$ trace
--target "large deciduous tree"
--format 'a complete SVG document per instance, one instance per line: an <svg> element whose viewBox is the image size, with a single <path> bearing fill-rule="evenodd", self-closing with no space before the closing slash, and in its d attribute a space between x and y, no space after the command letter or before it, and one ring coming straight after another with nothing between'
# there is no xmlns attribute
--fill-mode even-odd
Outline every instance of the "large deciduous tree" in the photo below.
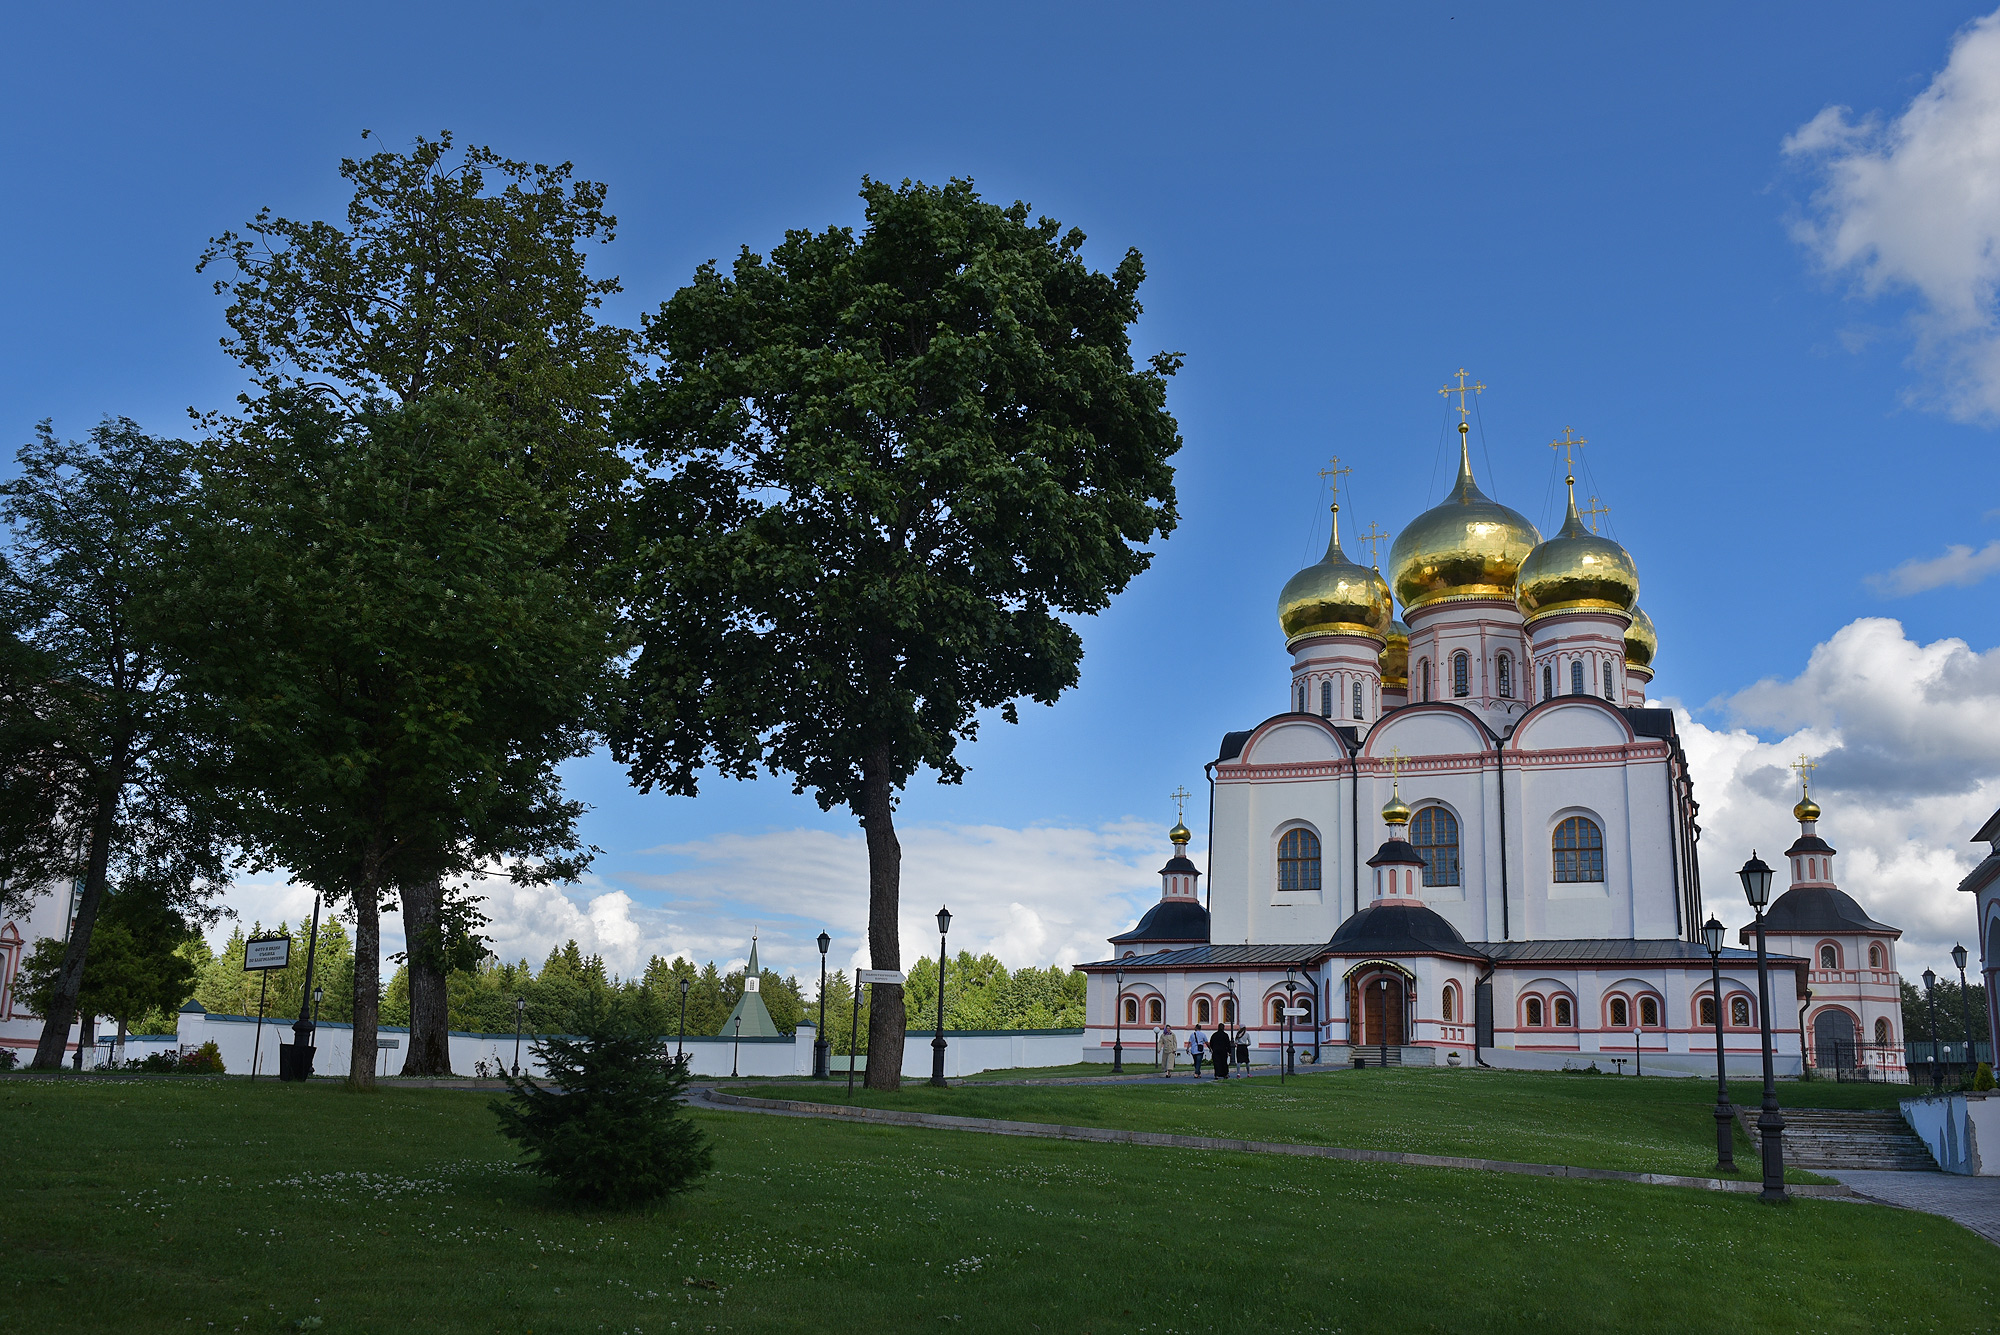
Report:
<svg viewBox="0 0 2000 1335"><path fill-rule="evenodd" d="M0 486L0 518L10 529L0 564L0 649L7 675L0 685L0 793L10 808L0 819L0 876L18 897L64 878L81 889L61 962L44 989L42 1030L33 1065L46 1070L60 1065L83 984L95 926L113 880L142 884L164 910L197 912L224 879L226 836L210 784L214 737L189 715L180 679L163 647L162 595L189 574L178 534L195 488L186 444L147 435L128 419L105 420L82 443L61 441L46 422L19 452L20 473Z"/></svg>
<svg viewBox="0 0 2000 1335"><path fill-rule="evenodd" d="M522 881L572 878L581 868L574 825L581 807L563 796L557 766L590 749L590 717L610 647L608 620L565 569L566 526L560 510L531 478L511 426L476 399L441 394L400 409L378 403L348 417L303 394L280 390L211 446L199 578L182 590L180 622L204 627L196 683L226 726L246 842L262 866L286 868L355 915L352 1084L372 1088L380 991L379 912L394 897L513 858L512 874Z"/></svg>
<svg viewBox="0 0 2000 1335"><path fill-rule="evenodd" d="M250 406L304 389L350 419L383 401L407 407L443 393L473 396L506 427L504 445L518 454L522 471L565 517L564 565L601 602L614 603L617 495L630 470L606 432L608 405L630 378L633 335L597 318L601 300L620 289L617 278L590 275L586 248L616 236L603 184L574 179L571 164L529 165L477 145L456 151L449 131L434 140L419 138L408 152L384 151L341 161L340 172L353 189L343 225L278 217L266 209L241 230L212 238L199 267L215 267L231 333L221 343L256 379ZM477 915L470 900L421 878L399 885L409 949L413 1035L403 1071L428 1075L448 1072L446 971L452 957L476 946Z"/></svg>
<svg viewBox="0 0 2000 1335"><path fill-rule="evenodd" d="M1097 613L1151 561L1145 544L1175 525L1171 458L1181 443L1164 401L1175 353L1135 368L1130 347L1144 265L1132 250L1107 274L1085 264L1082 232L980 199L968 180L937 187L864 181L865 230L792 231L767 259L744 250L727 275L707 264L646 323L646 336L664 369L636 386L621 409L621 429L649 466L638 506L638 653L612 747L640 787L690 795L704 766L741 778L766 768L859 817L869 849L869 942L875 968L899 969L900 850L892 821L898 792L921 765L956 783L964 772L956 744L975 737L981 709L1015 722L1018 697L1051 703L1078 679L1083 642L1066 617ZM896 1087L906 1021L900 989L878 985L870 1012L868 1084Z"/></svg>

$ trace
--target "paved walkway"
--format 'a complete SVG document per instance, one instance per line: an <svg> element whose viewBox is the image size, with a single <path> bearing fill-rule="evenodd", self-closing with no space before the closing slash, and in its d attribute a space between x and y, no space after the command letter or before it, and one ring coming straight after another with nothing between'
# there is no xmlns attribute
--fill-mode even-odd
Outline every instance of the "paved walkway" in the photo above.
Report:
<svg viewBox="0 0 2000 1335"><path fill-rule="evenodd" d="M1941 1216L1952 1220L2000 1246L2000 1178L1966 1176L1935 1171L1820 1170L1868 1199Z"/></svg>
<svg viewBox="0 0 2000 1335"><path fill-rule="evenodd" d="M975 1132L986 1134L1335 1159L1349 1161L1681 1187L1721 1192L1755 1194L1761 1190L1760 1182L1501 1161L1466 1157L1427 1155L1281 1142L1266 1142L958 1116L753 1097L702 1087L691 1091L690 1103L717 1110ZM1854 1200L1855 1192L1844 1185L1798 1185L1787 1188L1795 1196Z"/></svg>

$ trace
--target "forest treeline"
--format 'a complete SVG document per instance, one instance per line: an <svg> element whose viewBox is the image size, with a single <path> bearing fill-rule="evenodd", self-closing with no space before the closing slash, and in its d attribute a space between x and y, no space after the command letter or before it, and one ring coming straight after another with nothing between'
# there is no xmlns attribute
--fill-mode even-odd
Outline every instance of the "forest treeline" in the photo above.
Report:
<svg viewBox="0 0 2000 1335"><path fill-rule="evenodd" d="M488 1027L517 994L553 1018L581 991L618 990L651 1007L685 961L619 981L566 948L534 970L487 960L485 883L573 884L592 862L563 764L605 749L640 791L693 797L701 784L773 776L856 818L867 840L870 967L901 971L899 793L920 770L955 784L983 721L1016 722L1021 701L1052 705L1081 675L1079 619L1103 611L1177 524L1171 459L1182 443L1165 397L1180 354L1133 355L1144 263L1132 249L1093 269L1081 230L979 196L971 182L861 181L862 225L791 229L770 250L707 263L632 327L604 315L621 282L593 267L618 230L605 185L443 136L341 160L349 201L341 218L291 218L264 208L190 257L221 304L221 347L244 375L235 404L199 414L185 439L109 415L78 440L43 422L0 493L0 908L17 913L55 886L73 896L67 936L36 945L32 986L45 1025L33 1064L57 1066L77 1017L143 1024L184 987L243 989L193 947L235 876L283 874L316 892L328 949L317 980L357 1026L349 1082L373 1087L376 1023L408 1013L404 1074L446 1073L452 1025ZM1073 1020L1076 983L975 957L946 1003L982 1025ZM896 1054L928 1003L918 966L908 987L879 985L864 1021L877 1054ZM694 973L688 1024L704 1027L740 984L710 967ZM383 914L399 914L407 953L387 979L381 969ZM868 1082L894 1087L901 1057L869 1064ZM782 979L766 1000L788 1015L800 992Z"/></svg>

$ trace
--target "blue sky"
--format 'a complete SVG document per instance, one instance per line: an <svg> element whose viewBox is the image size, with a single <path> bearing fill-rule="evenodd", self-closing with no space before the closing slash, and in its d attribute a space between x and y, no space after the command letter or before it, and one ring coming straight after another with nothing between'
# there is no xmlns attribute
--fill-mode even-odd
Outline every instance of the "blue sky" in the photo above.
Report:
<svg viewBox="0 0 2000 1335"><path fill-rule="evenodd" d="M1993 459L1992 280L1979 256L1993 201L1961 198L1965 227L1932 231L1895 211L1941 174L1897 145L1929 133L2000 172L2000 133L1936 82L1958 51L1970 106L1996 62L1961 33L1981 12L1961 5L1496 6L1297 6L1248 16L1195 6L341 6L337 14L265 6L41 8L10 16L0 168L16 203L0 214L0 428L18 441L44 416L74 435L108 412L179 432L186 407L227 408L241 375L218 351L221 305L192 267L205 239L257 210L335 218L344 200L334 165L367 128L392 145L442 129L609 183L622 228L601 267L624 278L621 320L659 303L704 259L768 247L787 228L857 222L859 178L971 176L990 199L1019 199L1089 234L1096 264L1139 247L1150 271L1137 346L1187 354L1169 401L1181 424L1180 528L1122 600L1087 626L1083 684L1059 705L986 729L963 787L914 782L901 817L937 854L905 883L913 930L940 897L973 906L957 944L1076 959L1149 896L1174 786L1197 788L1220 734L1282 709L1288 669L1273 610L1277 588L1325 542L1319 467L1333 453L1355 469L1344 516L1393 531L1440 496L1451 475L1441 383L1462 364L1484 381L1474 461L1486 490L1552 529L1561 479L1547 442L1574 425L1614 534L1634 553L1662 643L1655 689L1714 737L1703 793L1710 900L1731 920L1739 845L1790 839L1772 763L1787 743L1819 746L1835 843L1843 791L1883 821L1848 865L1936 954L1968 911L1948 890L2000 773L1927 687L1892 709L1868 683L1918 670L1976 682L1975 734L2000 706L1988 544L2000 538ZM789 968L823 919L846 942L861 926L850 816L823 813L779 780L714 785L697 801L638 796L607 761L572 771L604 858L564 902L503 903L503 945L539 955L549 934L580 930L616 961L655 949L738 958L753 926ZM237 896L245 912L278 912L299 896L253 885ZM1897 120L1930 89L1944 106L1921 124ZM1897 798L1885 808L1883 755L1894 751Z"/></svg>

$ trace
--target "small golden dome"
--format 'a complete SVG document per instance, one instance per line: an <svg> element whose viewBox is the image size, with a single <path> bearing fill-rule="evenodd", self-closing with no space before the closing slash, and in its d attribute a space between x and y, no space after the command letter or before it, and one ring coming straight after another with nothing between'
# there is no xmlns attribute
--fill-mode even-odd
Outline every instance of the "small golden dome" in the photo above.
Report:
<svg viewBox="0 0 2000 1335"><path fill-rule="evenodd" d="M1407 825L1411 818L1411 809L1401 801L1399 793L1392 790L1392 797L1382 810L1383 819L1390 827L1399 827Z"/></svg>
<svg viewBox="0 0 2000 1335"><path fill-rule="evenodd" d="M1386 641L1379 657L1382 688L1387 689L1406 689L1408 682L1409 628L1400 620L1392 618L1386 631Z"/></svg>
<svg viewBox="0 0 2000 1335"><path fill-rule="evenodd" d="M1169 837L1171 842L1176 845L1185 845L1191 841L1191 833L1183 823L1177 823L1169 832Z"/></svg>
<svg viewBox="0 0 2000 1335"><path fill-rule="evenodd" d="M1821 808L1806 794L1794 808L1794 817L1802 822L1817 821L1821 814Z"/></svg>
<svg viewBox="0 0 2000 1335"><path fill-rule="evenodd" d="M1537 546L1520 567L1516 595L1517 605L1530 622L1541 616L1572 610L1602 610L1626 612L1636 604L1640 582L1631 556L1614 540L1592 533L1583 523L1574 504L1573 478L1565 524L1556 536Z"/></svg>
<svg viewBox="0 0 2000 1335"><path fill-rule="evenodd" d="M1658 646L1657 632L1648 614L1636 604L1630 609L1632 620L1624 635L1624 652L1628 668L1643 668L1649 672Z"/></svg>
<svg viewBox="0 0 2000 1335"><path fill-rule="evenodd" d="M1474 598L1512 600L1520 565L1542 538L1533 524L1517 512L1486 497L1473 481L1465 432L1461 431L1461 467L1456 487L1444 502L1419 516L1400 532L1391 551L1392 584L1406 612L1445 600Z"/></svg>
<svg viewBox="0 0 2000 1335"><path fill-rule="evenodd" d="M1387 586L1377 572L1349 561L1340 547L1338 529L1338 510L1335 506L1333 529L1326 555L1319 562L1298 572L1285 584L1278 602L1279 619L1289 642L1313 635L1341 634L1366 636L1381 641L1393 612Z"/></svg>

